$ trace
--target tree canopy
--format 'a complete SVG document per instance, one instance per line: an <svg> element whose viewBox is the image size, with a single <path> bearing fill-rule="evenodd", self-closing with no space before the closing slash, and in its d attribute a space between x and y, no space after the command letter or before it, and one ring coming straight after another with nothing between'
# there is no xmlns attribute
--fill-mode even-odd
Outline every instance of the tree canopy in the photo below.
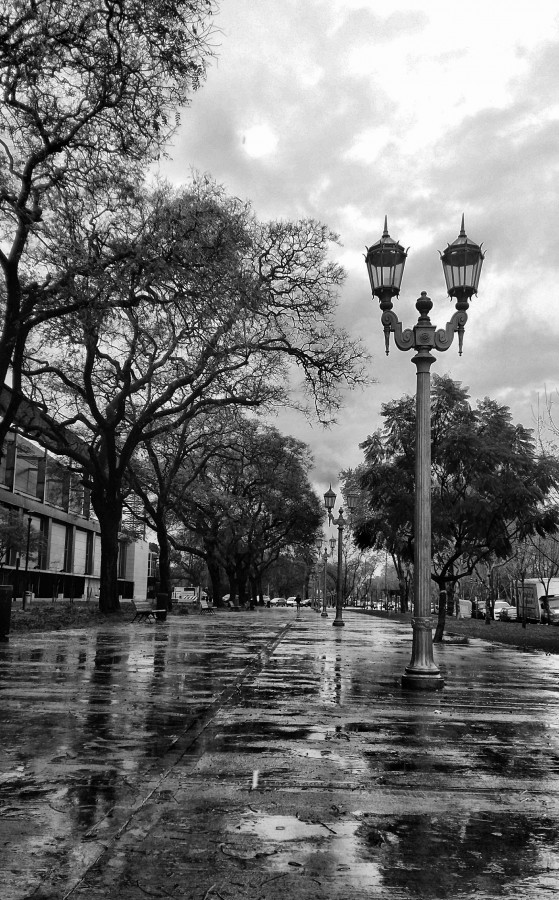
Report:
<svg viewBox="0 0 559 900"><path fill-rule="evenodd" d="M226 572L231 592L244 601L249 591L252 599L260 588L263 575L281 555L310 563L317 532L325 515L309 480L311 461L308 446L291 437L282 435L275 428L262 426L245 418L232 423L229 445L211 457L196 479L175 479L172 506L176 524L181 523L183 548L201 555L206 561L212 579L214 598L221 600L221 572Z"/></svg>
<svg viewBox="0 0 559 900"><path fill-rule="evenodd" d="M102 547L112 574L110 578L102 557L101 602L108 610L118 603L116 591L116 531L128 485L128 470L141 445L217 409L235 406L257 408L287 402L294 373L300 371L310 404L325 419L338 407L340 384L357 384L362 378L363 349L333 323L337 294L345 273L327 258L333 236L322 224L312 221L259 223L248 207L204 178L176 192L165 185L140 193L121 224L118 240L127 249L114 264L74 284L74 293L83 292L90 301L71 317L56 318L35 329L23 373L24 392L46 410L51 423L50 432L30 433L54 452L66 454L85 471L94 509L102 527ZM85 223L79 237L86 242L88 231Z"/></svg>
<svg viewBox="0 0 559 900"><path fill-rule="evenodd" d="M479 561L510 556L516 538L532 534L544 535L556 529L559 523L559 511L553 500L553 492L559 483L559 463L553 457L538 455L532 432L521 425L513 425L510 409L486 398L472 407L466 389L448 377L434 375L432 383L431 407L432 421L432 577L441 590L452 592L457 580L471 573ZM357 529L357 543L363 547L385 547L404 559L413 560L414 461L415 451L415 403L413 398L406 396L383 406L384 426L364 442L365 461L359 472L369 509ZM439 612L444 627L442 603ZM443 637L437 630L436 639Z"/></svg>
<svg viewBox="0 0 559 900"><path fill-rule="evenodd" d="M88 276L92 258L114 209L118 207L129 188L143 177L146 164L162 153L178 123L178 112L204 79L209 46L213 0L33 0L0 0L0 80L2 91L0 106L0 288L0 385L4 384L11 366L14 392L0 428L0 446L16 410L20 386L20 373L29 334L44 321L73 312L91 298L73 295L75 280ZM82 212L89 220L91 245L82 246L79 254L69 253L72 231Z"/></svg>

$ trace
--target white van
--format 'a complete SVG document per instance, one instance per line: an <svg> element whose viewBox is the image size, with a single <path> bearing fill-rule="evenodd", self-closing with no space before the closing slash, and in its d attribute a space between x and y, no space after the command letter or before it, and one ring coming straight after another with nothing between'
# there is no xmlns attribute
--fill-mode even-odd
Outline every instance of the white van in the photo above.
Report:
<svg viewBox="0 0 559 900"><path fill-rule="evenodd" d="M545 612L543 602L544 597L550 597L559 598L559 578L544 579L542 584L542 580L534 578L528 578L521 582L516 582L515 589L518 597L517 606L517 617L520 622L525 616L527 622L542 623L542 612L545 619Z"/></svg>

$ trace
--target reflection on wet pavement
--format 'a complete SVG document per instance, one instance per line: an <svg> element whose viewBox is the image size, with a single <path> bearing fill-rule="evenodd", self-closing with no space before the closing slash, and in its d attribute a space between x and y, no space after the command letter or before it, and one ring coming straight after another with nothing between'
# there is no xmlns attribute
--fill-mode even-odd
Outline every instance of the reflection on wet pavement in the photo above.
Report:
<svg viewBox="0 0 559 900"><path fill-rule="evenodd" d="M190 619L169 616L169 626L139 627L119 624L109 631L99 630L15 635L0 648L0 880L3 900L22 897L54 865L61 863L65 849L80 836L90 837L91 829L106 817L117 819L117 808L133 801L154 762L158 773L167 752L172 751L178 736L189 730L281 629L264 621L250 632L228 621L209 627L197 619L194 630Z"/></svg>
<svg viewBox="0 0 559 900"><path fill-rule="evenodd" d="M476 642L440 647L436 653L447 685L442 693L419 694L402 691L399 680L410 653L410 627L348 613L343 631L306 609L299 620L284 611L259 611L253 614L221 613L211 619L170 617L165 625L18 637L0 650L0 732L3 738L0 771L0 882L8 885L5 900L36 896L129 900L147 896L233 900L238 897L273 898L290 890L298 898L474 898L559 896L559 658Z"/></svg>

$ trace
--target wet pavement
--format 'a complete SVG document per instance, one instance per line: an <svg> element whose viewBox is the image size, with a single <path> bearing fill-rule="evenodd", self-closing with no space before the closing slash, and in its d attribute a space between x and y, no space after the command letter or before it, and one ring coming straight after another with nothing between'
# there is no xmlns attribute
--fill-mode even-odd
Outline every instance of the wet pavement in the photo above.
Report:
<svg viewBox="0 0 559 900"><path fill-rule="evenodd" d="M291 896L295 898L524 898L559 897L559 657L476 641L440 646L435 653L447 686L442 692L420 694L401 690L400 678L412 650L410 626L348 612L343 630L311 611L289 609L168 618L165 623L115 625L109 629L14 635L0 647L0 883L2 900L166 897L205 900Z"/></svg>

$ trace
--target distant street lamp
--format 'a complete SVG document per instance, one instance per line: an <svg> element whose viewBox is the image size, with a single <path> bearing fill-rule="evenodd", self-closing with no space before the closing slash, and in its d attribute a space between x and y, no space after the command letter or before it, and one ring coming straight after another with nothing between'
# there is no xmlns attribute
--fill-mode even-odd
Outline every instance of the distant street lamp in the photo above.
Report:
<svg viewBox="0 0 559 900"><path fill-rule="evenodd" d="M325 547L322 556L324 567L323 599L321 617L328 617L327 608L327 572L328 552L327 547Z"/></svg>
<svg viewBox="0 0 559 900"><path fill-rule="evenodd" d="M435 690L443 687L444 682L433 658L430 593L431 581L431 427L430 404L430 367L435 360L430 351L434 349L444 351L450 347L457 332L460 355L469 302L477 290L484 255L480 246L466 237L463 216L459 237L441 255L448 293L456 302L456 310L444 329L437 330L428 317L433 303L424 291L415 304L420 316L415 327L404 330L393 308L392 298L399 295L407 251L389 236L386 219L383 234L379 241L367 249L366 262L373 295L379 298L387 355L391 331L398 349L416 351L413 361L417 368L414 556L414 602L412 656L402 678L403 687L424 690Z"/></svg>
<svg viewBox="0 0 559 900"><path fill-rule="evenodd" d="M343 530L347 522L343 515L343 508L340 507L338 518L334 519L333 514L336 498L336 494L330 485L329 489L324 495L324 500L325 506L328 512L329 523L338 526L338 549L337 574L336 615L332 626L343 627L345 624L343 620L343 592L342 573L343 551ZM350 513L356 507L357 501L357 496L350 492L347 496L347 503ZM335 539L331 538L332 552L335 545Z"/></svg>

